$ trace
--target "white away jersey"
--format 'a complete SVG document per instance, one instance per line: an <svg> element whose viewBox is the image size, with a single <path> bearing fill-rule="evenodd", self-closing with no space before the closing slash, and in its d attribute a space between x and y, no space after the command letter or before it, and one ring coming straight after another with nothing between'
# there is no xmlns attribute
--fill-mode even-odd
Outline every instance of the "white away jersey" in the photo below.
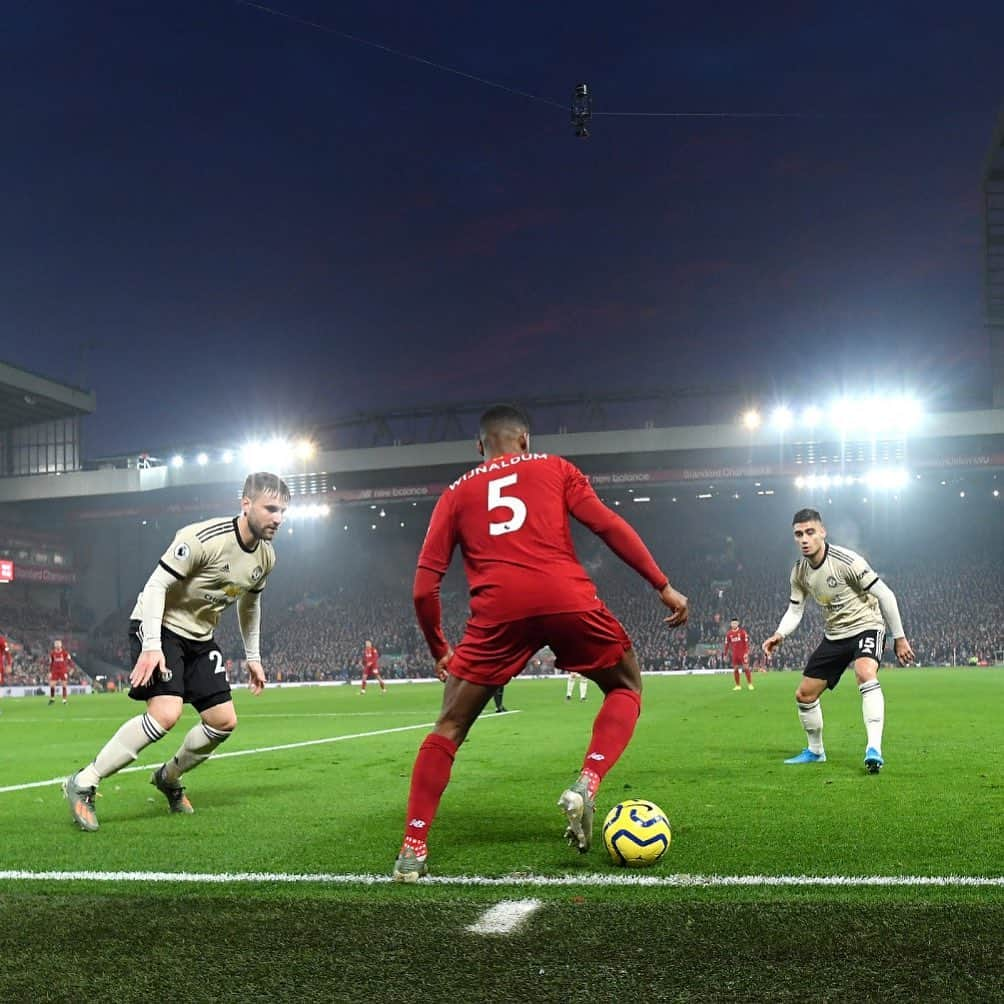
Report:
<svg viewBox="0 0 1004 1004"><path fill-rule="evenodd" d="M824 633L826 638L836 640L853 636L863 631L885 626L878 601L868 591L880 580L865 558L849 549L835 547L826 542L823 561L814 569L806 558L802 558L794 565L791 575L791 603L803 603L806 594L810 594L823 610L825 622Z"/></svg>
<svg viewBox="0 0 1004 1004"><path fill-rule="evenodd" d="M240 539L236 517L212 519L181 528L158 564L176 580L167 590L162 625L188 639L203 641L210 638L224 610L246 592L262 592L267 576L275 564L275 552L271 543L260 539L250 551ZM141 591L130 619L143 620L143 596Z"/></svg>

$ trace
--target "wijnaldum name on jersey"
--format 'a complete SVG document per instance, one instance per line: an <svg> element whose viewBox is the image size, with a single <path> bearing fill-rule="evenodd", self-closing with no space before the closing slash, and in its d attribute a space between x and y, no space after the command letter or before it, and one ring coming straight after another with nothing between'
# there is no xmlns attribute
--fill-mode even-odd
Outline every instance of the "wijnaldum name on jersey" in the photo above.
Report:
<svg viewBox="0 0 1004 1004"><path fill-rule="evenodd" d="M514 455L507 458L480 465L462 475L449 486L450 490L454 490L462 483L476 476L510 468L520 463L542 459L547 459L549 455L545 453L528 453Z"/></svg>

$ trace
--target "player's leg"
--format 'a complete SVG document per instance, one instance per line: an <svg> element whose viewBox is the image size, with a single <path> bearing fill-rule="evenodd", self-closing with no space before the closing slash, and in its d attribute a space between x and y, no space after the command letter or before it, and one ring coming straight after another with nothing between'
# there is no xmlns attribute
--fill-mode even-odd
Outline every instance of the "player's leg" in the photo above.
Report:
<svg viewBox="0 0 1004 1004"><path fill-rule="evenodd" d="M185 644L185 695L201 718L185 735L180 746L174 755L152 774L151 783L166 796L171 812L190 813L194 811L181 786L181 777L205 762L217 747L229 738L237 724L237 717L225 672L219 672L224 665L222 654L214 641L198 643L192 642Z"/></svg>
<svg viewBox="0 0 1004 1004"><path fill-rule="evenodd" d="M742 666L747 684L749 690L754 690L754 685L752 679L750 663L748 654L743 659Z"/></svg>
<svg viewBox="0 0 1004 1004"><path fill-rule="evenodd" d="M386 685L379 671L375 669L374 674L379 685L381 694L385 694L387 690Z"/></svg>
<svg viewBox="0 0 1004 1004"><path fill-rule="evenodd" d="M398 881L413 882L426 873L427 839L443 794L449 782L456 753L472 725L497 689L497 684L481 684L449 675L444 686L442 709L433 731L426 736L419 749L413 768L407 806L405 834L401 850L392 877Z"/></svg>
<svg viewBox="0 0 1004 1004"><path fill-rule="evenodd" d="M740 673L740 669L737 663L733 662L732 667L734 682L733 691L741 691Z"/></svg>
<svg viewBox="0 0 1004 1004"><path fill-rule="evenodd" d="M596 683L604 694L604 699L594 721L591 736L577 780L561 794L558 804L565 814L567 824L565 836L571 846L585 854L591 845L595 795L603 779L620 757L630 741L640 712L641 674L635 653L630 649L623 653L615 666L585 674Z"/></svg>
<svg viewBox="0 0 1004 1004"><path fill-rule="evenodd" d="M588 681L585 676L579 675L579 688L580 702L585 702L587 695Z"/></svg>
<svg viewBox="0 0 1004 1004"><path fill-rule="evenodd" d="M63 789L70 806L71 815L81 828L90 831L99 829L94 809L94 798L100 782L135 761L142 750L163 738L180 717L183 705L180 696L158 695L148 700L146 713L127 720L102 748L93 761L67 778Z"/></svg>
<svg viewBox="0 0 1004 1004"><path fill-rule="evenodd" d="M368 671L365 667L362 669L360 691L360 695L365 695L366 691L366 686L368 675Z"/></svg>
<svg viewBox="0 0 1004 1004"><path fill-rule="evenodd" d="M806 733L807 745L802 752L784 761L793 764L824 762L826 758L822 739L823 721L820 698L824 690L834 688L838 683L843 672L853 659L855 639L830 640L824 637L808 660L795 695L799 720Z"/></svg>
<svg viewBox="0 0 1004 1004"><path fill-rule="evenodd" d="M875 655L861 655L855 659L853 665L862 701L862 711L866 732L865 766L869 773L879 773L884 763L882 752L882 742L884 727L884 696L878 674L884 639L880 631L868 631L858 637L858 652L870 649Z"/></svg>
<svg viewBox="0 0 1004 1004"><path fill-rule="evenodd" d="M803 675L795 694L795 698L799 720L806 734L807 746L802 752L786 760L785 763L804 763L823 762L826 758L822 739L823 719L820 701L821 694L827 687L827 680Z"/></svg>
<svg viewBox="0 0 1004 1004"><path fill-rule="evenodd" d="M68 700L68 680L65 676L62 680L62 701L65 705Z"/></svg>
<svg viewBox="0 0 1004 1004"><path fill-rule="evenodd" d="M48 704L51 705L55 703L56 682L56 678L50 675L49 686L49 697Z"/></svg>
<svg viewBox="0 0 1004 1004"><path fill-rule="evenodd" d="M570 672L567 678L566 689L566 693L565 697L566 701L570 701L572 697L576 679L579 678L579 674Z"/></svg>

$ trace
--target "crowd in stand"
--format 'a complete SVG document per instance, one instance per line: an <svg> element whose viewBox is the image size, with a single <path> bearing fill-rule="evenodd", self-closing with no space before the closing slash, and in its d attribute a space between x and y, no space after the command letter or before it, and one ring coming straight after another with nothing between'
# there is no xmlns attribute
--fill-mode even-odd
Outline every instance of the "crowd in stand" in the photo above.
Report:
<svg viewBox="0 0 1004 1004"><path fill-rule="evenodd" d="M50 664L48 656L54 639L59 638L70 652L86 647L86 636L79 622L68 614L56 608L9 597L0 597L0 631L10 642L14 657L12 666L3 675L5 685L16 686L39 687L48 685ZM76 683L82 678L79 670L75 665L70 672L69 680Z"/></svg>
<svg viewBox="0 0 1004 1004"><path fill-rule="evenodd" d="M689 525L654 508L648 514L631 512L640 532L677 587L690 597L691 620L686 630L668 631L662 621L666 612L648 587L590 534L575 532L579 555L605 602L630 632L644 670L719 668L725 664L721 649L730 618L737 617L750 636L752 665L765 666L759 644L774 631L788 603L788 574L797 555L786 527L771 516L759 526L739 511L730 525L698 516ZM353 536L335 532L312 542L300 534L278 541L279 563L263 594L262 657L271 680L278 681L358 679L364 640L371 639L382 653L381 672L391 679L429 676L431 661L415 620L411 599L411 580L424 526L418 521L406 533ZM897 596L906 630L920 665L993 664L1004 648L999 612L1004 606L1004 574L995 556L926 534L924 548L911 547L916 529L859 535L833 535L836 542L862 550ZM50 611L0 609L0 628L14 633L14 622L25 625L23 634L38 641L28 646L18 672L32 679L48 678L46 653L53 633ZM107 619L90 634L88 655L128 673L127 606ZM803 622L764 669L800 668L822 636L822 616L814 603L807 602ZM443 625L448 640L460 639L467 614L466 586L457 556L442 588ZM236 679L240 679L243 649L234 613L225 613L216 637ZM528 672L552 672L554 660L545 654Z"/></svg>

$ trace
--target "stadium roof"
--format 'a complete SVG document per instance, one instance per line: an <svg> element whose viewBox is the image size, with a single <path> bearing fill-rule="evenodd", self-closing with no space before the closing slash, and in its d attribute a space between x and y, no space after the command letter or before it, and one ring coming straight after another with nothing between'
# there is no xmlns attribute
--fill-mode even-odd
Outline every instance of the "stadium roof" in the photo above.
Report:
<svg viewBox="0 0 1004 1004"><path fill-rule="evenodd" d="M95 393L60 383L0 361L0 430L18 428L93 413L96 406Z"/></svg>
<svg viewBox="0 0 1004 1004"><path fill-rule="evenodd" d="M1002 108L992 138L985 165L985 181L993 180L1004 181L1004 108Z"/></svg>

